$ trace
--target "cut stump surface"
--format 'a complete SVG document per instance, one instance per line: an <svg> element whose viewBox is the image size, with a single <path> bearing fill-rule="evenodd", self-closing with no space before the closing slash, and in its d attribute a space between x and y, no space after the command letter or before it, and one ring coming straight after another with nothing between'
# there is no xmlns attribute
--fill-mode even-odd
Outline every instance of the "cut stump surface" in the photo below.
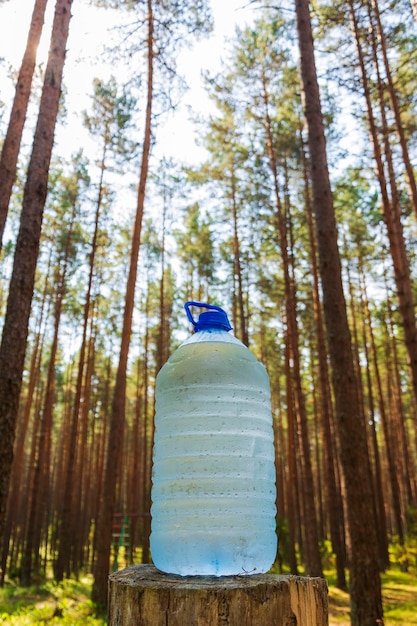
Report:
<svg viewBox="0 0 417 626"><path fill-rule="evenodd" d="M134 565L109 576L109 626L328 626L328 594L327 581L320 578L266 574L217 577L207 576L192 576L184 577L162 573L151 565Z"/></svg>

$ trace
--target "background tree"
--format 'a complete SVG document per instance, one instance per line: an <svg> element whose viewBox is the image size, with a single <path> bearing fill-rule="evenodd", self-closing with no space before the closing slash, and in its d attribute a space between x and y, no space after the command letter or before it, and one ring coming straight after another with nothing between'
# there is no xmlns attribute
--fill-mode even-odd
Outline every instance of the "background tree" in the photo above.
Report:
<svg viewBox="0 0 417 626"><path fill-rule="evenodd" d="M205 29L201 20L205 10L205 3L201 3L191 11L189 5L184 5L181 14L168 10L173 7L154 6L153 0L147 0L144 21L145 26L146 58L147 64L146 79L147 91L144 130L136 209L130 251L129 273L127 281L120 353L112 404L104 480L106 487L101 503L97 525L97 557L94 573L93 600L102 604L107 603L107 579L109 564L111 537L117 482L122 446L123 427L125 416L127 362L131 337L138 261L147 182L152 138L153 106L155 95L155 42L158 41L158 59L164 69L169 69L171 65L164 65L165 54L169 53L173 42L170 36L178 43L179 31L174 28L180 24L187 31L204 32ZM155 19L154 10L162 10L161 16L157 13ZM168 22L162 18L168 16Z"/></svg>
<svg viewBox="0 0 417 626"><path fill-rule="evenodd" d="M64 299L66 294L68 277L72 257L75 253L74 241L79 207L80 183L82 176L82 168L77 172L62 181L63 190L58 197L58 203L53 229L59 242L55 247L57 258L53 260L53 283L50 287L52 294L53 322L53 336L48 361L46 387L39 419L39 434L37 441L33 479L30 490L31 494L30 506L28 512L29 518L21 568L21 583L26 586L30 585L34 574L39 574L41 558L40 551L42 530L49 527L49 520L47 516L52 479L51 473L52 445L52 438L56 385L56 372L59 342L59 333L63 310ZM55 195L59 185L54 188Z"/></svg>
<svg viewBox="0 0 417 626"><path fill-rule="evenodd" d="M201 302L206 302L209 298L209 286L212 282L215 271L214 244L213 239L212 224L209 216L202 216L201 206L196 202L185 208L184 229L179 229L174 233L177 245L177 253L181 262L181 267L186 277L185 281L183 298L185 302L195 298Z"/></svg>
<svg viewBox="0 0 417 626"><path fill-rule="evenodd" d="M72 425L70 431L64 495L62 502L62 510L59 521L58 543L59 547L58 557L55 564L55 575L57 580L62 580L65 572L68 577L71 573L70 556L74 551L77 538L76 527L79 516L74 514L75 510L80 508L81 499L75 490L78 483L74 479L76 472L76 450L85 372L88 330L91 311L93 282L99 237L99 225L105 197L105 188L104 175L111 162L132 153L132 144L126 138L126 131L131 120L131 112L136 102L124 94L119 96L114 77L106 85L96 80L92 115L86 115L86 126L101 140L102 146L93 235L89 260L89 269L83 319L81 346L79 360L76 389L72 412Z"/></svg>
<svg viewBox="0 0 417 626"><path fill-rule="evenodd" d="M20 221L20 227L16 247L0 350L0 456L1 460L0 477L0 542L3 538L5 512L13 455L15 429L25 356L28 327L43 214L46 199L48 174L61 89L61 85L71 13L72 0L57 0L49 54L32 152L27 177Z"/></svg>
<svg viewBox="0 0 417 626"><path fill-rule="evenodd" d="M305 100L305 112L308 130L313 200L323 294L323 304L331 362L337 424L346 492L350 541L350 593L353 624L364 626L373 624L382 619L382 606L381 585L377 557L377 542L373 509L368 506L368 502L373 500L372 488L367 467L363 460L368 458L363 415L358 403L357 386L351 350L351 341L341 277L341 270L333 203L327 163L325 137L315 63L314 48L308 0L296 0L297 31L299 39L301 70Z"/></svg>
<svg viewBox="0 0 417 626"><path fill-rule="evenodd" d="M25 119L31 91L32 79L35 67L37 49L42 31L47 0L35 0L30 27L25 51L17 80L15 97L11 111L9 124L2 148L0 159L0 249L1 251L3 235L12 188L16 177L16 169Z"/></svg>

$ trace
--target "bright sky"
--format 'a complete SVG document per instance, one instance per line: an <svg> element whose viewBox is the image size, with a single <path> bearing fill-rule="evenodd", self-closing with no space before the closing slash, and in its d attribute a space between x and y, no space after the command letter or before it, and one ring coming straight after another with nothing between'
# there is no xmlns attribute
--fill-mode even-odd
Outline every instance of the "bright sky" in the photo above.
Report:
<svg viewBox="0 0 417 626"><path fill-rule="evenodd" d="M201 112L207 109L208 104L201 80L201 70L206 69L214 70L219 69L227 38L232 37L236 24L242 25L251 20L253 10L248 6L249 0L211 0L215 24L214 34L208 39L198 43L194 48L185 50L180 57L180 68L191 88L184 99L180 110L173 120L167 119L163 134L164 152L171 155L177 155L180 160L187 160L193 153L198 154L195 145L195 129L188 118L187 105ZM80 112L88 106L94 76L105 76L106 67L100 66L98 54L104 42L108 42L111 35L111 28L114 24L115 11L95 8L83 0L74 0L73 4L69 43L64 75L64 80L67 90L68 125L66 131L60 131L64 141L68 142L69 152L75 151L78 131L73 132L81 123ZM0 5L0 56L18 70L24 51L34 0L8 0ZM49 0L46 22L38 56L38 60L46 60L49 45L50 31L55 1ZM4 81L4 67L0 72L1 82L0 97L7 106L3 124L8 121L8 111L14 91L10 81Z"/></svg>

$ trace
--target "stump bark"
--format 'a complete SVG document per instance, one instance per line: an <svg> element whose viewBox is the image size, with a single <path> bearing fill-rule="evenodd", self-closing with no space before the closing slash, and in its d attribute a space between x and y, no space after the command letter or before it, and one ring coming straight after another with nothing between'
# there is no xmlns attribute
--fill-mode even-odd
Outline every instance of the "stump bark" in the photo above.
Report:
<svg viewBox="0 0 417 626"><path fill-rule="evenodd" d="M219 577L203 576L184 577L162 573L151 565L134 565L109 576L109 626L328 626L328 610L327 581L320 578L268 574Z"/></svg>

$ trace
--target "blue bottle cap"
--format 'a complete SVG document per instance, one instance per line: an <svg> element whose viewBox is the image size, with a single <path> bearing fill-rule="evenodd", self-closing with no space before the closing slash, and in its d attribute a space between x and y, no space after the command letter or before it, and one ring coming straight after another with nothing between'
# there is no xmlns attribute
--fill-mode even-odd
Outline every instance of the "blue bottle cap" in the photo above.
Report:
<svg viewBox="0 0 417 626"><path fill-rule="evenodd" d="M184 305L189 321L192 323L196 332L203 330L218 329L228 331L232 330L227 314L221 307L214 305L192 301L190 301ZM207 309L207 311L200 313L198 321L195 321L190 310L191 306Z"/></svg>

